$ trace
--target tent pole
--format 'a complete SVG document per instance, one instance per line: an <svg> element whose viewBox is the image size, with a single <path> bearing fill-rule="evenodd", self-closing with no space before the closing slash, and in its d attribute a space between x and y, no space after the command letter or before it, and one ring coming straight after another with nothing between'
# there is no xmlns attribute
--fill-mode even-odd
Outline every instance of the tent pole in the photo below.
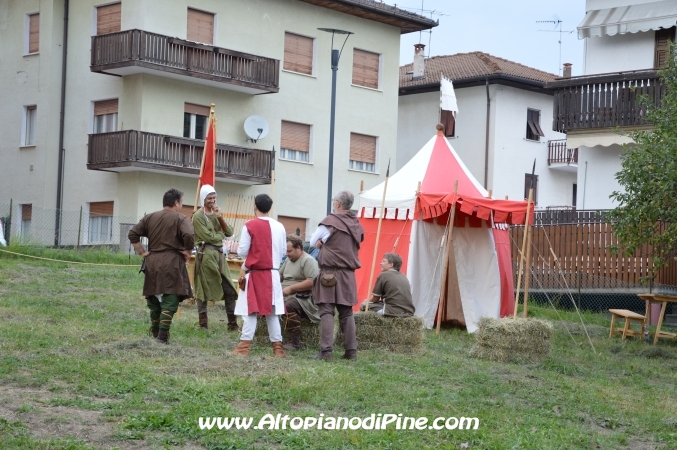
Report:
<svg viewBox="0 0 677 450"><path fill-rule="evenodd" d="M360 188L359 192L362 193L364 190L364 180L361 180L360 183Z"/></svg>
<svg viewBox="0 0 677 450"><path fill-rule="evenodd" d="M527 318L529 285L531 270L531 257L532 253L531 249L532 233L532 226L529 221L529 215L527 212L527 218L525 221L525 227L527 238L526 259L524 272L525 276L524 289L523 318ZM530 201L528 206L530 206L531 201L533 198L533 188L530 188L529 197ZM531 210L528 207L527 211Z"/></svg>
<svg viewBox="0 0 677 450"><path fill-rule="evenodd" d="M525 249L527 241L527 236L529 219L530 215L531 204L533 197L533 188L530 188L529 195L527 203L527 210L525 220L525 226L524 230L522 246L520 255L518 275L518 282L516 291L514 313L513 318L517 318L518 303L521 284L521 279L523 271ZM525 299L526 302L526 296Z"/></svg>
<svg viewBox="0 0 677 450"><path fill-rule="evenodd" d="M445 255L440 292L438 303L436 334L439 334L441 325L443 304L444 302L446 305L446 290L445 281L449 268L450 251L452 246L452 240L451 242L456 206L456 195L458 191L458 180L455 180L454 187L454 201L451 208L446 237L446 242Z"/></svg>
<svg viewBox="0 0 677 450"><path fill-rule="evenodd" d="M374 276L376 260L377 256L379 239L380 237L381 227L384 215L384 209L389 176L390 159L388 165L385 181L378 224L374 249L370 271L369 285L370 294L369 292L365 301L365 312L369 312L369 306L370 300L372 296L371 294L373 287L372 285ZM385 308L385 302L384 305Z"/></svg>

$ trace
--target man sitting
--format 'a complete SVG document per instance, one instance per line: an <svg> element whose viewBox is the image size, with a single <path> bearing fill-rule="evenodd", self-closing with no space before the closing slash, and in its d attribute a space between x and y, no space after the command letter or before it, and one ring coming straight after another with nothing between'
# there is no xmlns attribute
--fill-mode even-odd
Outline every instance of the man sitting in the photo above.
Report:
<svg viewBox="0 0 677 450"><path fill-rule="evenodd" d="M311 295L313 284L313 279L319 274L319 267L317 262L314 258L304 251L303 242L299 236L291 234L287 236L287 257L279 270L285 300L286 318L286 328L290 336L290 342L283 347L288 350L298 350L301 345L301 319L306 318L314 323L319 323L318 307L314 303Z"/></svg>
<svg viewBox="0 0 677 450"><path fill-rule="evenodd" d="M369 310L374 311L383 316L400 317L412 317L416 309L413 304L411 290L409 282L406 276L400 272L402 261L401 257L394 253L386 253L381 263L381 272L376 281L369 304ZM360 310L365 311L366 300L361 306Z"/></svg>

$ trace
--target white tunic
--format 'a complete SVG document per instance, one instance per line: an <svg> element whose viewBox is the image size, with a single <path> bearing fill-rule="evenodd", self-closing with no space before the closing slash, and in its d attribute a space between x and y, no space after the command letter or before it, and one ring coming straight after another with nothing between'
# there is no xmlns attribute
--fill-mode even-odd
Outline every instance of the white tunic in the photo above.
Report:
<svg viewBox="0 0 677 450"><path fill-rule="evenodd" d="M272 259L273 265L276 269L269 271L271 272L273 292L273 312L276 316L285 314L284 301L278 269L282 262L282 258L286 253L286 233L283 225L277 221L269 217L259 217L269 222L272 236ZM246 289L240 292L236 303L235 312L236 315L244 316L249 315L247 297L247 290L249 286L249 274L245 274L246 281ZM240 236L240 240L238 244L238 255L245 260L251 245L251 238L245 223ZM247 269L243 264L242 268L246 271Z"/></svg>

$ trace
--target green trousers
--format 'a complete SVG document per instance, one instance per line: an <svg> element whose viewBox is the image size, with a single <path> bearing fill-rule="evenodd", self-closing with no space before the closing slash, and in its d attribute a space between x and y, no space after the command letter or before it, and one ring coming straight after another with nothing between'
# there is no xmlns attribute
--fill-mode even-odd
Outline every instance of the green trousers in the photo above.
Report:
<svg viewBox="0 0 677 450"><path fill-rule="evenodd" d="M147 297L147 305L150 310L151 328L156 328L168 330L169 331L174 314L177 312L180 301L178 296L174 294L167 294L162 296L162 301L160 302L156 296L151 296Z"/></svg>

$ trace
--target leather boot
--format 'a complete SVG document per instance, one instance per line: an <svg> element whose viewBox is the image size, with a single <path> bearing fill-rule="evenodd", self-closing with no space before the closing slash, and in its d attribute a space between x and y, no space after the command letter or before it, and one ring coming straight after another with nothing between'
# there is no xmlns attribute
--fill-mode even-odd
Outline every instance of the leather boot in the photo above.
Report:
<svg viewBox="0 0 677 450"><path fill-rule="evenodd" d="M318 352L317 354L307 357L310 359L317 359L325 361L331 361L333 358L333 353L331 352Z"/></svg>
<svg viewBox="0 0 677 450"><path fill-rule="evenodd" d="M235 355L245 356L249 356L251 346L252 342L251 340L240 340L237 346L231 353Z"/></svg>
<svg viewBox="0 0 677 450"><path fill-rule="evenodd" d="M149 336L153 336L151 337L156 338L158 337L159 329L160 328L155 327L151 327L149 331Z"/></svg>
<svg viewBox="0 0 677 450"><path fill-rule="evenodd" d="M227 313L228 321L227 329L230 331L241 331L241 330L237 323L236 315L232 313Z"/></svg>
<svg viewBox="0 0 677 450"><path fill-rule="evenodd" d="M285 349L288 350L296 350L300 349L301 345L301 322L299 316L294 312L287 312L286 330L289 332L290 342L282 347Z"/></svg>
<svg viewBox="0 0 677 450"><path fill-rule="evenodd" d="M274 357L286 358L286 354L283 348L282 342L273 342L272 344Z"/></svg>
<svg viewBox="0 0 677 450"><path fill-rule="evenodd" d="M169 344L170 333L169 330L165 329L159 329L159 332L157 338L158 341L165 344Z"/></svg>
<svg viewBox="0 0 677 450"><path fill-rule="evenodd" d="M348 360L356 360L357 358L356 354L356 350L346 350L342 358Z"/></svg>
<svg viewBox="0 0 677 450"><path fill-rule="evenodd" d="M199 325L200 329L204 329L204 330L208 329L208 317L206 312L202 313L199 313Z"/></svg>

